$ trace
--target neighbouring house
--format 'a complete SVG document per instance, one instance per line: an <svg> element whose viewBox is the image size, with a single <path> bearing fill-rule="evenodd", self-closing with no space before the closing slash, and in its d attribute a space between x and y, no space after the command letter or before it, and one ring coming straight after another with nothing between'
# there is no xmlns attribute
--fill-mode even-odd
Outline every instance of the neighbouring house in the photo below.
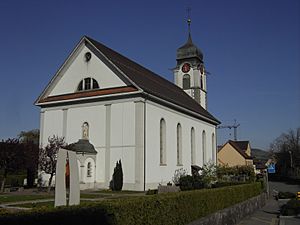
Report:
<svg viewBox="0 0 300 225"><path fill-rule="evenodd" d="M255 166L255 173L258 174L262 174L266 172L267 170L267 168L271 161L270 160L270 153L261 149L255 148L251 148L251 155L253 159L253 163Z"/></svg>
<svg viewBox="0 0 300 225"><path fill-rule="evenodd" d="M251 155L251 147L249 141L234 141L230 140L218 149L217 159L218 165L226 166L226 165L231 167L233 166L248 165L253 165L253 159Z"/></svg>
<svg viewBox="0 0 300 225"><path fill-rule="evenodd" d="M124 177L123 189L132 190L145 190L157 188L158 184L166 184L172 180L175 170L182 168L191 173L191 165L202 166L209 161L216 163L216 127L220 122L211 114L207 110L207 97L206 74L201 50L195 46L189 33L187 42L181 47L177 49L176 65L174 69L174 76L175 84L169 81L131 60L91 38L86 36L82 37L79 42L36 101L36 105L41 108L40 117L40 145L45 147L49 136L56 135L64 137L66 141L77 154L81 189L94 188L108 188L117 161L121 159Z"/></svg>

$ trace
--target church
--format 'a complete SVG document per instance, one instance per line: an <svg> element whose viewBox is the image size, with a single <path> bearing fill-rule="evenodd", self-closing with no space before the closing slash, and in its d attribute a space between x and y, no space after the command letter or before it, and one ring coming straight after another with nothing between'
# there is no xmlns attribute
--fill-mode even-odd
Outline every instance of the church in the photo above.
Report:
<svg viewBox="0 0 300 225"><path fill-rule="evenodd" d="M211 161L216 163L216 126L221 123L207 111L207 96L206 73L203 60L203 53L193 42L189 31L187 42L181 47L177 49L176 66L173 70L174 74L174 83L169 81L88 36L83 36L38 98L35 104L40 107L40 146L47 146L48 138L54 135L65 138L65 140L77 154L80 184L80 189L108 188L117 161L121 160L123 172L123 189L142 191L150 189L156 189L159 184L163 185L171 182L176 170L182 168L191 173L191 165L202 166Z"/></svg>

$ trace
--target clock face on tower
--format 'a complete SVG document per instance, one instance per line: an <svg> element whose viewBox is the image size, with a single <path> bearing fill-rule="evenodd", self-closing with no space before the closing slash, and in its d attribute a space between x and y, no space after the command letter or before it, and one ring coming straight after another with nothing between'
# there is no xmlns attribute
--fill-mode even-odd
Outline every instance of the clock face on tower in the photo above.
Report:
<svg viewBox="0 0 300 225"><path fill-rule="evenodd" d="M182 72L186 73L190 71L190 64L188 63L184 63L184 65L182 67Z"/></svg>

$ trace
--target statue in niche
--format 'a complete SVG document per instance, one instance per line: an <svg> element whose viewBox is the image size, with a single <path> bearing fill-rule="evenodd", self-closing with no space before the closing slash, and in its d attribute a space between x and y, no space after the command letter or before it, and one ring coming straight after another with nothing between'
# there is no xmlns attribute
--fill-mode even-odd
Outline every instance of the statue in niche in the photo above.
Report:
<svg viewBox="0 0 300 225"><path fill-rule="evenodd" d="M89 139L89 124L86 122L84 122L82 126L82 139L87 140Z"/></svg>

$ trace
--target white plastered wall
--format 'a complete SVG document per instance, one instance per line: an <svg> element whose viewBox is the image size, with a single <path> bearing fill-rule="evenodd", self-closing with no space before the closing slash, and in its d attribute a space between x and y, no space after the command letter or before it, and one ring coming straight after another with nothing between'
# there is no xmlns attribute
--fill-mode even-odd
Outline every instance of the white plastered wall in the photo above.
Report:
<svg viewBox="0 0 300 225"><path fill-rule="evenodd" d="M101 89L118 87L127 85L115 74L95 55L83 44L74 52L74 53L66 63L60 72L55 81L49 96L62 95L62 94L73 93L77 90L78 85L81 80L87 77L91 77L97 80L99 85ZM90 52L92 55L90 61L86 62L84 56L86 52Z"/></svg>
<svg viewBox="0 0 300 225"><path fill-rule="evenodd" d="M121 104L111 104L111 117L110 150L110 180L113 173L117 161L121 159L123 172L123 180L125 189L130 189L130 186L134 186L135 180L135 166L134 162L135 158L135 110L133 101Z"/></svg>
<svg viewBox="0 0 300 225"><path fill-rule="evenodd" d="M113 173L116 162L121 159L124 177L124 189L135 189L135 109L135 102L129 100L122 102L112 102L108 104L111 105L110 120L108 123L106 120L107 116L106 105L105 103L99 103L75 105L61 107L47 108L42 109L41 127L43 130L41 139L46 146L49 136L56 135L60 137L65 136L65 140L68 144L76 142L82 137L82 126L85 121L89 124L89 140L91 144L93 144L97 152L96 159L96 168L93 173L98 187L108 188L108 185ZM106 140L108 134L106 132L106 124L110 124L110 132L109 136L110 140L108 151L106 150ZM106 161L106 154L110 155L109 156L109 161ZM88 183L92 180L84 178L85 181ZM106 164L108 165L109 171L106 171ZM108 180L106 180L106 175L108 173ZM47 180L47 175L43 177Z"/></svg>
<svg viewBox="0 0 300 225"><path fill-rule="evenodd" d="M170 109L149 101L147 101L146 110L146 189L151 188L157 188L158 183L165 184L172 180L175 170L181 168L185 169L188 173L191 173L191 128L194 127L195 131L195 161L196 165L203 166L202 135L204 129L206 133L206 153L207 161L214 159L212 149L212 134L215 133L215 126ZM160 122L161 118L164 118L166 125L166 165L160 165ZM180 123L182 128L182 166L177 166L177 140L176 131L178 122Z"/></svg>

